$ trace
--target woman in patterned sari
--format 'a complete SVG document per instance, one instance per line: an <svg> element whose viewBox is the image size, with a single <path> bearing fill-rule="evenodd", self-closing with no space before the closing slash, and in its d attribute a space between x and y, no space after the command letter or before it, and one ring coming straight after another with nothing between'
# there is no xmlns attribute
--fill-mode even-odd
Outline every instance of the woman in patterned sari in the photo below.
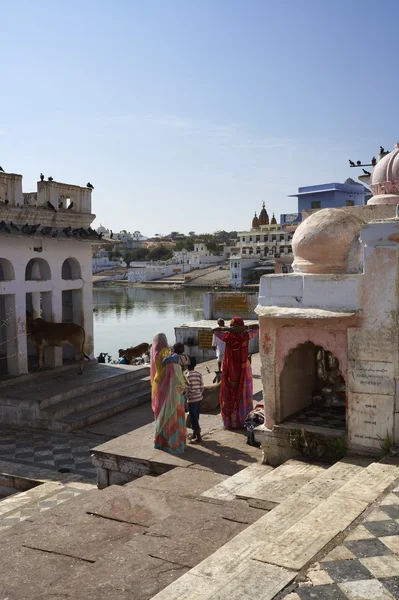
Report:
<svg viewBox="0 0 399 600"><path fill-rule="evenodd" d="M169 363L163 367L161 361L171 353L164 333L157 333L154 337L151 350L150 376L152 388L152 408L155 420L155 432L154 447L174 454L184 452L186 437L184 398L183 394L185 387L185 382L182 367L176 363Z"/></svg>
<svg viewBox="0 0 399 600"><path fill-rule="evenodd" d="M249 340L258 335L258 326L249 328L245 327L243 319L235 316L230 323L230 328L222 328L214 330L214 335L225 342L225 354L222 369L222 377L220 391L220 400L221 412L224 428L244 428L246 418L249 412L253 410L253 384L251 364L248 359Z"/></svg>

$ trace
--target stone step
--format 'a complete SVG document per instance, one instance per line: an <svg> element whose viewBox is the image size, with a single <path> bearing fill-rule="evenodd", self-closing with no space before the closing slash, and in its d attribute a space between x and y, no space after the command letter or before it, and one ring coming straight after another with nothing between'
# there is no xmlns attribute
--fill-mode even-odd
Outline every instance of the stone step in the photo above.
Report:
<svg viewBox="0 0 399 600"><path fill-rule="evenodd" d="M271 600L293 580L304 566L337 535L345 529L399 477L399 470L397 466L355 461L347 459L318 474L275 507L169 586L154 596L152 600L233 600L247 598L260 598L264 600ZM295 461L287 461L286 480L294 477ZM299 476L305 477L306 469L298 465ZM263 477L271 477L278 469Z"/></svg>
<svg viewBox="0 0 399 600"><path fill-rule="evenodd" d="M70 369L64 377L63 372L58 375L56 383L61 382L62 385L57 393L51 392L51 385L42 386L45 396L41 395L39 405L41 410L58 403L84 394L88 394L97 390L103 390L116 384L136 380L149 375L149 365L136 366L114 365L100 365L96 364L87 366L82 375L77 375L71 378ZM38 389L39 394L41 389Z"/></svg>
<svg viewBox="0 0 399 600"><path fill-rule="evenodd" d="M144 389L150 390L150 377L146 376L139 379L137 377L133 379L124 380L120 383L119 377L115 385L108 386L104 389L99 389L83 395L80 395L75 398L69 398L48 407L47 410L42 410L41 413L42 418L46 418L52 420L62 420L63 418L78 412L80 413L98 405L107 403L107 402L129 394L130 393L134 394Z"/></svg>
<svg viewBox="0 0 399 600"><path fill-rule="evenodd" d="M251 465L213 488L203 493L200 499L204 501L217 502L230 501L236 498L248 500L251 506L269 511L291 494L317 476L320 472L324 472L325 467L305 463L301 461L290 460L275 469L271 466L260 464ZM256 491L261 489L262 495Z"/></svg>
<svg viewBox="0 0 399 600"><path fill-rule="evenodd" d="M318 465L310 465L306 464L302 467L298 466L298 461L290 460L259 479L252 482L242 488L236 493L236 497L247 500L249 505L269 510L286 499L290 495L297 492L323 498L327 498L332 493L341 487L352 477L368 465L370 461L357 461L357 464L342 462L337 463L328 469Z"/></svg>
<svg viewBox="0 0 399 600"><path fill-rule="evenodd" d="M54 422L55 430L67 432L76 430L101 421L113 415L135 407L150 401L151 397L151 391L147 387L136 392L128 394L108 401L102 404L94 406L84 411L75 413Z"/></svg>
<svg viewBox="0 0 399 600"><path fill-rule="evenodd" d="M258 551L256 559L264 562L299 571L331 540L345 529L399 477L399 470L397 466L374 463L357 473L339 489L330 495L327 499L323 499L318 495L319 504L307 515L285 532L271 540L264 542Z"/></svg>
<svg viewBox="0 0 399 600"><path fill-rule="evenodd" d="M247 467L213 487L203 492L200 497L200 500L208 502L219 503L234 500L240 489L246 486L250 482L254 480L256 481L274 469L270 466L256 463Z"/></svg>

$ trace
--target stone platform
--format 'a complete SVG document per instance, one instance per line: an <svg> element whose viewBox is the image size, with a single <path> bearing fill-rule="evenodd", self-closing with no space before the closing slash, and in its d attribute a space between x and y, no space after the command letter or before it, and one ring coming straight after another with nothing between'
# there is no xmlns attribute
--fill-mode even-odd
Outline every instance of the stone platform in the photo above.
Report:
<svg viewBox="0 0 399 600"><path fill-rule="evenodd" d="M208 415L200 416L203 441L202 445L192 445L188 444L184 453L181 457L154 449L153 444L153 436L154 428L153 423L144 426L139 429L109 441L92 449L92 461L97 470L99 487L103 488L109 485L126 483L144 475L159 475L178 467L211 470L226 475L230 475L250 464L257 461L260 456L260 450L247 445L247 438L244 431L227 431L222 427L220 415Z"/></svg>
<svg viewBox="0 0 399 600"><path fill-rule="evenodd" d="M149 366L104 365L93 362L86 365L83 374L77 375L77 366L68 366L23 376L2 382L0 386L0 420L3 424L61 431L72 431L100 421L110 416L149 401L150 397Z"/></svg>

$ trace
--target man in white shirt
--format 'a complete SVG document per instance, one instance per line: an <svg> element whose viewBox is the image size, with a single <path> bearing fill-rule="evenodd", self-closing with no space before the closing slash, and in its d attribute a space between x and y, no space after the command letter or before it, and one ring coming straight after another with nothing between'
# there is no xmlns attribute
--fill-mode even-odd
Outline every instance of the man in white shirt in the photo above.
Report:
<svg viewBox="0 0 399 600"><path fill-rule="evenodd" d="M218 363L218 370L220 373L225 351L225 343L214 335L213 334L212 345L213 349L216 350L216 356ZM217 324L218 322L218 327L224 327L225 323L223 319L218 319Z"/></svg>

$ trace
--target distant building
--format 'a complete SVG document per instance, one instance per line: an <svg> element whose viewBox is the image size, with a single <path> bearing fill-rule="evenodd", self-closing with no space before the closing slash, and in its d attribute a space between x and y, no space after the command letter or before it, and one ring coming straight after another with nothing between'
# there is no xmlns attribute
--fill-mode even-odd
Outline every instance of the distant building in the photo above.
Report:
<svg viewBox="0 0 399 600"><path fill-rule="evenodd" d="M343 183L329 183L318 185L307 186L298 188L298 192L288 197L298 197L298 214L301 215L304 210L314 209L335 208L339 208L349 206L365 205L370 194L369 190L364 186L349 178Z"/></svg>
<svg viewBox="0 0 399 600"><path fill-rule="evenodd" d="M252 226L250 230L239 232L236 246L234 250L238 253L244 256L255 256L259 258L272 257L282 254L292 254L292 249L291 244L292 234L283 230L281 226L278 224L274 214L270 220L264 202L259 216L255 215L252 221Z"/></svg>
<svg viewBox="0 0 399 600"><path fill-rule="evenodd" d="M196 240L194 243L194 250L192 251L182 250L174 252L174 257L179 264L183 264L189 265L194 268L202 268L223 262L226 258L222 253L214 254L210 251L209 251L205 242L201 240Z"/></svg>
<svg viewBox="0 0 399 600"><path fill-rule="evenodd" d="M292 261L292 231L284 229L278 224L274 214L270 220L264 202L258 217L255 213L250 230L239 232L236 246L231 249L230 260L230 283L232 287L239 287L248 283L256 283L263 274L274 273L274 260L281 256L285 256L288 267Z"/></svg>

